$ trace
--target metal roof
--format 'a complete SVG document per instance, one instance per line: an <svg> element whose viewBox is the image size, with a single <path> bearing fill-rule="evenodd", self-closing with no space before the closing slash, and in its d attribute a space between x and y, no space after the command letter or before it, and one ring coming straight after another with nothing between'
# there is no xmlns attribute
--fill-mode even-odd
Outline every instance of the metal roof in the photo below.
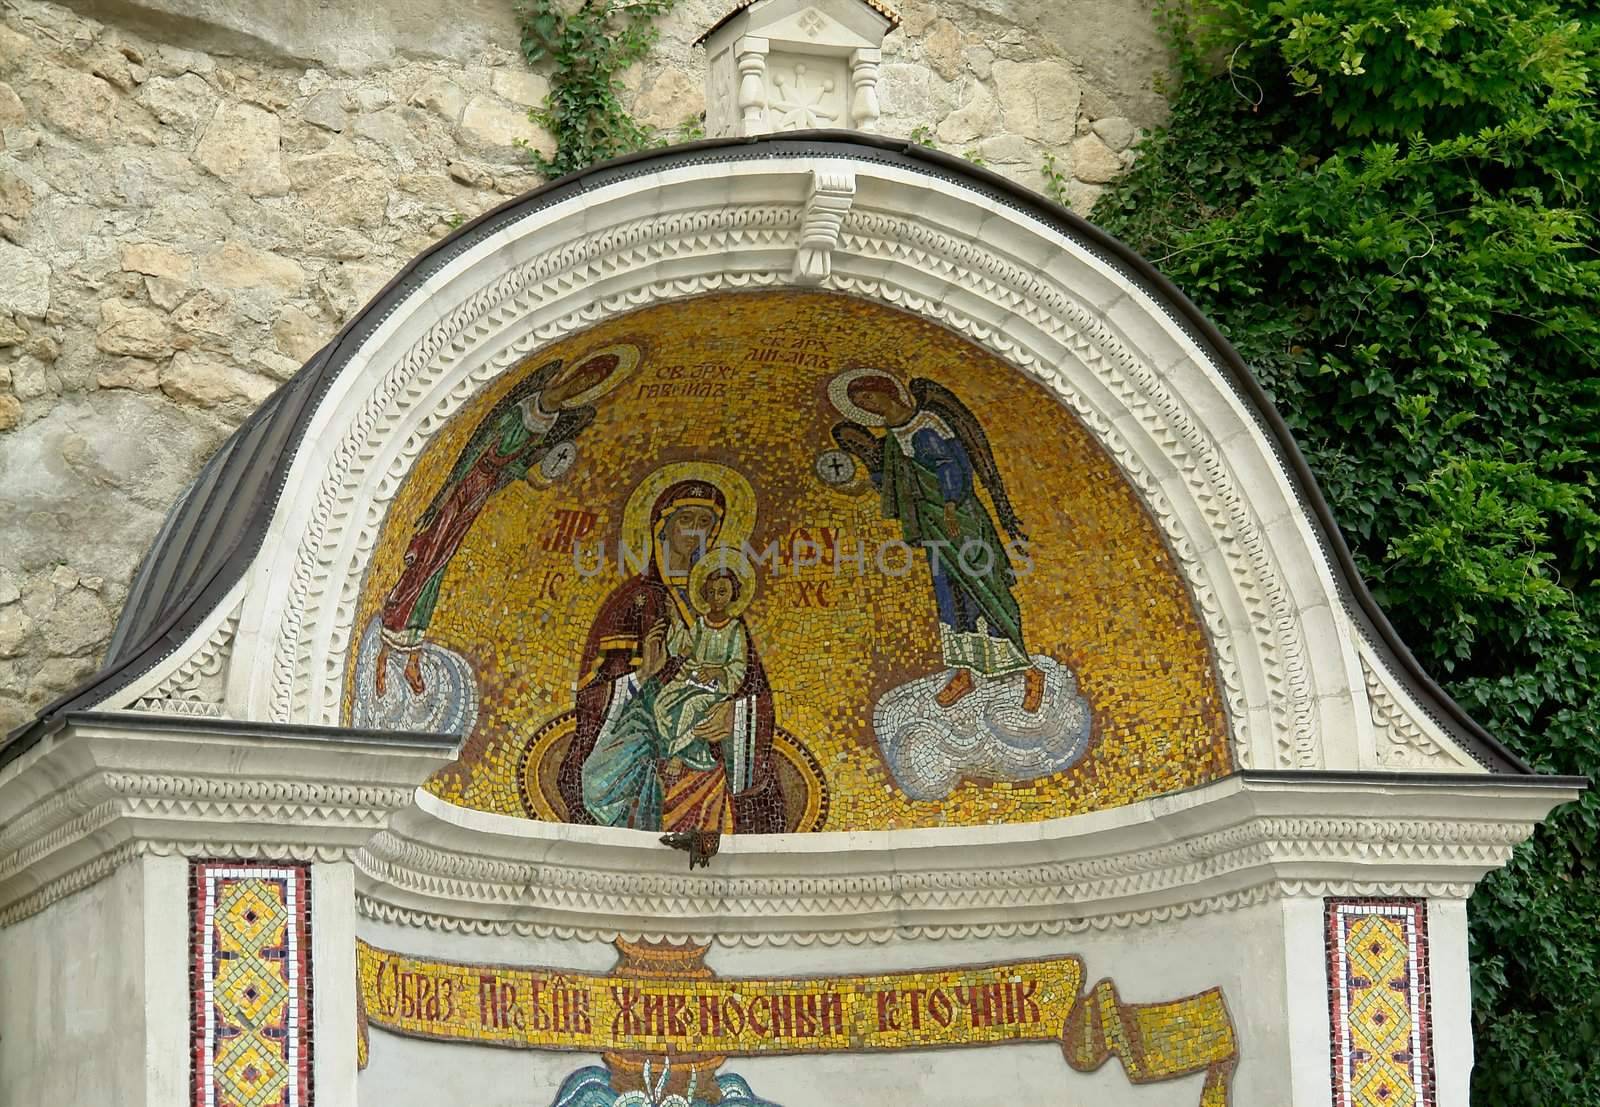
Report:
<svg viewBox="0 0 1600 1107"><path fill-rule="evenodd" d="M0 744L0 765L14 758L68 713L91 709L145 673L180 646L246 572L264 542L269 521L282 497L312 493L286 486L289 468L313 411L352 355L387 315L444 264L507 224L589 190L684 163L831 157L892 165L951 180L1000 200L1064 234L1087 244L1149 290L1209 350L1267 433L1329 552L1348 612L1419 706L1488 769L1497 773L1527 774L1533 771L1470 718L1421 668L1373 599L1362 580L1330 509L1280 415L1227 340L1172 283L1126 246L1060 205L972 163L916 144L852 131L816 131L750 138L716 139L628 155L552 181L473 220L414 259L290 380L269 398L220 448L172 510L135 577L102 668L83 684L46 707Z"/></svg>
<svg viewBox="0 0 1600 1107"><path fill-rule="evenodd" d="M731 20L762 0L741 0L732 9L695 40L693 45L700 46ZM888 21L888 30L893 30L901 24L901 16L893 9L879 0L858 0Z"/></svg>

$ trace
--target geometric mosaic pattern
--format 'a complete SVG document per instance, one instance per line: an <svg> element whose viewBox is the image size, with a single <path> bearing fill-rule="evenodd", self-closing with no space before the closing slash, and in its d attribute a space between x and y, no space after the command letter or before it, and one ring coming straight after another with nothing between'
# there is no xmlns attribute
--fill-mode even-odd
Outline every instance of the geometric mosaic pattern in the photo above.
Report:
<svg viewBox="0 0 1600 1107"><path fill-rule="evenodd" d="M1326 928L1335 1107L1431 1107L1435 1104L1427 971L1426 902L1421 900L1327 899Z"/></svg>
<svg viewBox="0 0 1600 1107"><path fill-rule="evenodd" d="M311 1107L311 1005L309 872L305 865L197 860L190 868L193 1107Z"/></svg>

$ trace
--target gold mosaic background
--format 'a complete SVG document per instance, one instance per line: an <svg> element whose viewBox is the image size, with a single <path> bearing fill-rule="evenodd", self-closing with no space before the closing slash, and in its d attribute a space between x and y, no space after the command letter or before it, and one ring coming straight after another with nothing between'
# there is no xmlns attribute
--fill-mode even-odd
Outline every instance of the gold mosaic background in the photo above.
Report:
<svg viewBox="0 0 1600 1107"><path fill-rule="evenodd" d="M1069 665L1095 712L1091 747L1072 769L1023 784L963 782L941 802L912 802L894 787L871 730L872 705L880 694L912 676L942 671L938 626L926 558L904 577L820 566L777 578L762 570L746 618L773 688L777 725L803 742L823 767L831 794L825 830L880 829L1032 821L1116 806L1211 780L1231 770L1224 716L1208 647L1177 568L1141 502L1086 430L1058 401L999 359L934 324L888 308L831 293L723 293L641 310L542 350L459 412L420 458L395 500L364 584L357 626L367 625L396 579L413 526L479 421L529 368L629 340L646 347L642 363L618 389L599 400L597 421L582 434L575 466L549 490L518 482L490 499L450 566L428 638L468 658L483 696L477 724L458 762L437 774L427 787L446 800L489 811L523 816L516 775L519 752L543 723L573 707L581 650L598 607L623 578L613 561L625 502L640 479L670 460L706 459L737 468L757 490L757 518L751 548L834 532L873 547L901 537L868 484L839 490L818 480L813 467L840 416L827 400L827 382L846 367L866 365L933 379L953 390L981 420L1029 541L1035 568L1015 586L1029 650ZM613 563L586 580L572 570L571 512L591 512Z"/></svg>

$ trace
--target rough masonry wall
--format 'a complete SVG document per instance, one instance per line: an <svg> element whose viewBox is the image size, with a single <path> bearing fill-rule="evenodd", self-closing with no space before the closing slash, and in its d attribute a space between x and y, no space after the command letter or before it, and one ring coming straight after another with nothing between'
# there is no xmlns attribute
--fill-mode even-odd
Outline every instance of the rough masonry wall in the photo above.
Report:
<svg viewBox="0 0 1600 1107"><path fill-rule="evenodd" d="M237 0L80 0L70 8L27 0L0 0L0 733L14 726L97 668L135 568L170 505L226 435L327 340L410 258L458 224L538 184L518 140L549 151L551 140L526 119L549 87L519 56L510 0L405 0L393 4L241 3ZM1067 197L1082 214L1128 161L1140 129L1158 122L1164 107L1153 86L1165 59L1146 7L1109 0L916 0L900 5L905 24L884 42L882 131L919 137L1039 188L1046 152L1070 175ZM650 62L624 75L637 116L670 132L703 111L703 55L690 44L725 11L730 0L682 0Z"/></svg>

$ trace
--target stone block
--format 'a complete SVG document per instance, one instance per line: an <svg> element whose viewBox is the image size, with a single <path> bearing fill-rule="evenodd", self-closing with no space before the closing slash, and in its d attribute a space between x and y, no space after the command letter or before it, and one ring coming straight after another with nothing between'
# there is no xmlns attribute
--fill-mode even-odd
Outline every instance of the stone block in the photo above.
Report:
<svg viewBox="0 0 1600 1107"><path fill-rule="evenodd" d="M271 381L232 366L180 351L162 371L160 382L162 391L175 400L208 408L231 404L246 404L253 408L268 397L275 387Z"/></svg>
<svg viewBox="0 0 1600 1107"><path fill-rule="evenodd" d="M410 98L410 103L435 113L453 124L459 121L466 101L465 93L455 82L444 76L434 76L425 81Z"/></svg>
<svg viewBox="0 0 1600 1107"><path fill-rule="evenodd" d="M301 116L305 121L323 129L338 133L343 132L348 124L348 112L344 105L344 98L340 92L330 89L313 96L301 110Z"/></svg>
<svg viewBox="0 0 1600 1107"><path fill-rule="evenodd" d="M27 121L28 116L26 108L14 89L8 84L0 81L0 129L19 126Z"/></svg>
<svg viewBox="0 0 1600 1107"><path fill-rule="evenodd" d="M54 657L77 657L96 650L106 642L112 632L113 620L100 599L92 592L76 588L76 573L73 573L74 587L61 592L49 614L41 623L46 649Z"/></svg>
<svg viewBox="0 0 1600 1107"><path fill-rule="evenodd" d="M273 324L272 331L278 349L285 355L295 360L297 364L306 362L316 353L331 335L332 328L321 325L299 308L287 307Z"/></svg>
<svg viewBox="0 0 1600 1107"><path fill-rule="evenodd" d="M950 19L939 19L922 42L925 59L940 76L952 81L959 76L963 67L964 55L962 37L956 25Z"/></svg>
<svg viewBox="0 0 1600 1107"><path fill-rule="evenodd" d="M305 271L297 262L279 255L260 250L237 241L229 241L203 257L200 263L200 274L206 282L235 290L268 288L287 293L297 291L306 281Z"/></svg>
<svg viewBox="0 0 1600 1107"><path fill-rule="evenodd" d="M193 274L193 260L189 257L161 243L124 243L120 249L121 268L125 271L178 281L188 281Z"/></svg>
<svg viewBox="0 0 1600 1107"><path fill-rule="evenodd" d="M706 109L703 82L693 79L681 69L667 68L655 81L648 90L636 99L633 110L639 121L653 127L665 129L681 126L686 120L700 116Z"/></svg>
<svg viewBox="0 0 1600 1107"><path fill-rule="evenodd" d="M123 357L102 368L97 374L96 383L101 389L126 389L149 392L159 388L161 367L158 362L132 357Z"/></svg>
<svg viewBox="0 0 1600 1107"><path fill-rule="evenodd" d="M20 401L14 395L0 394L0 431L8 431L16 427L21 422L22 409Z"/></svg>
<svg viewBox="0 0 1600 1107"><path fill-rule="evenodd" d="M0 311L8 311L28 317L42 318L50 307L50 265L38 255L6 241L0 241Z"/></svg>
<svg viewBox="0 0 1600 1107"><path fill-rule="evenodd" d="M142 84L135 95L136 101L153 114L160 123L184 134L191 134L216 111L217 95L202 78L192 73L186 73L176 77L152 77Z"/></svg>
<svg viewBox="0 0 1600 1107"><path fill-rule="evenodd" d="M41 68L39 80L42 87L39 102L41 115L48 125L74 138L91 143L104 143L111 138L116 106L116 94L108 83L100 78L73 70L48 65Z"/></svg>
<svg viewBox="0 0 1600 1107"><path fill-rule="evenodd" d="M1079 180L1093 184L1103 184L1113 180L1123 171L1122 159L1096 134L1089 134L1077 139L1072 146L1072 159L1073 173Z"/></svg>
<svg viewBox="0 0 1600 1107"><path fill-rule="evenodd" d="M526 109L514 108L493 97L480 95L472 98L465 107L458 130L458 136L463 145L474 151L501 161L521 161L527 156L518 143L519 139L547 155L554 152L555 146L551 137L531 122Z"/></svg>
<svg viewBox="0 0 1600 1107"><path fill-rule="evenodd" d="M100 303L100 323L96 333L95 347L107 353L147 358L161 358L171 353L173 347L171 327L165 316L158 312L119 300L109 300Z"/></svg>
<svg viewBox="0 0 1600 1107"><path fill-rule="evenodd" d="M1065 65L1053 61L1017 62L1001 60L994 63L993 72L996 91L1007 130L1053 144L1063 141L1074 133L1081 96L1081 87L1075 75Z"/></svg>
<svg viewBox="0 0 1600 1107"><path fill-rule="evenodd" d="M1112 116L1096 120L1091 128L1113 151L1122 151L1131 145L1137 136L1137 129L1128 118L1120 116Z"/></svg>
<svg viewBox="0 0 1600 1107"><path fill-rule="evenodd" d="M289 192L289 181L281 165L280 124L276 115L250 104L224 103L216 109L195 151L195 158L205 169L220 179L241 189L251 196L274 196Z"/></svg>
<svg viewBox="0 0 1600 1107"><path fill-rule="evenodd" d="M542 75L522 68L497 68L492 71L490 82L491 91L498 96L525 107L537 107L542 105L550 90L549 80ZM693 88L699 90L699 82L691 82Z"/></svg>

